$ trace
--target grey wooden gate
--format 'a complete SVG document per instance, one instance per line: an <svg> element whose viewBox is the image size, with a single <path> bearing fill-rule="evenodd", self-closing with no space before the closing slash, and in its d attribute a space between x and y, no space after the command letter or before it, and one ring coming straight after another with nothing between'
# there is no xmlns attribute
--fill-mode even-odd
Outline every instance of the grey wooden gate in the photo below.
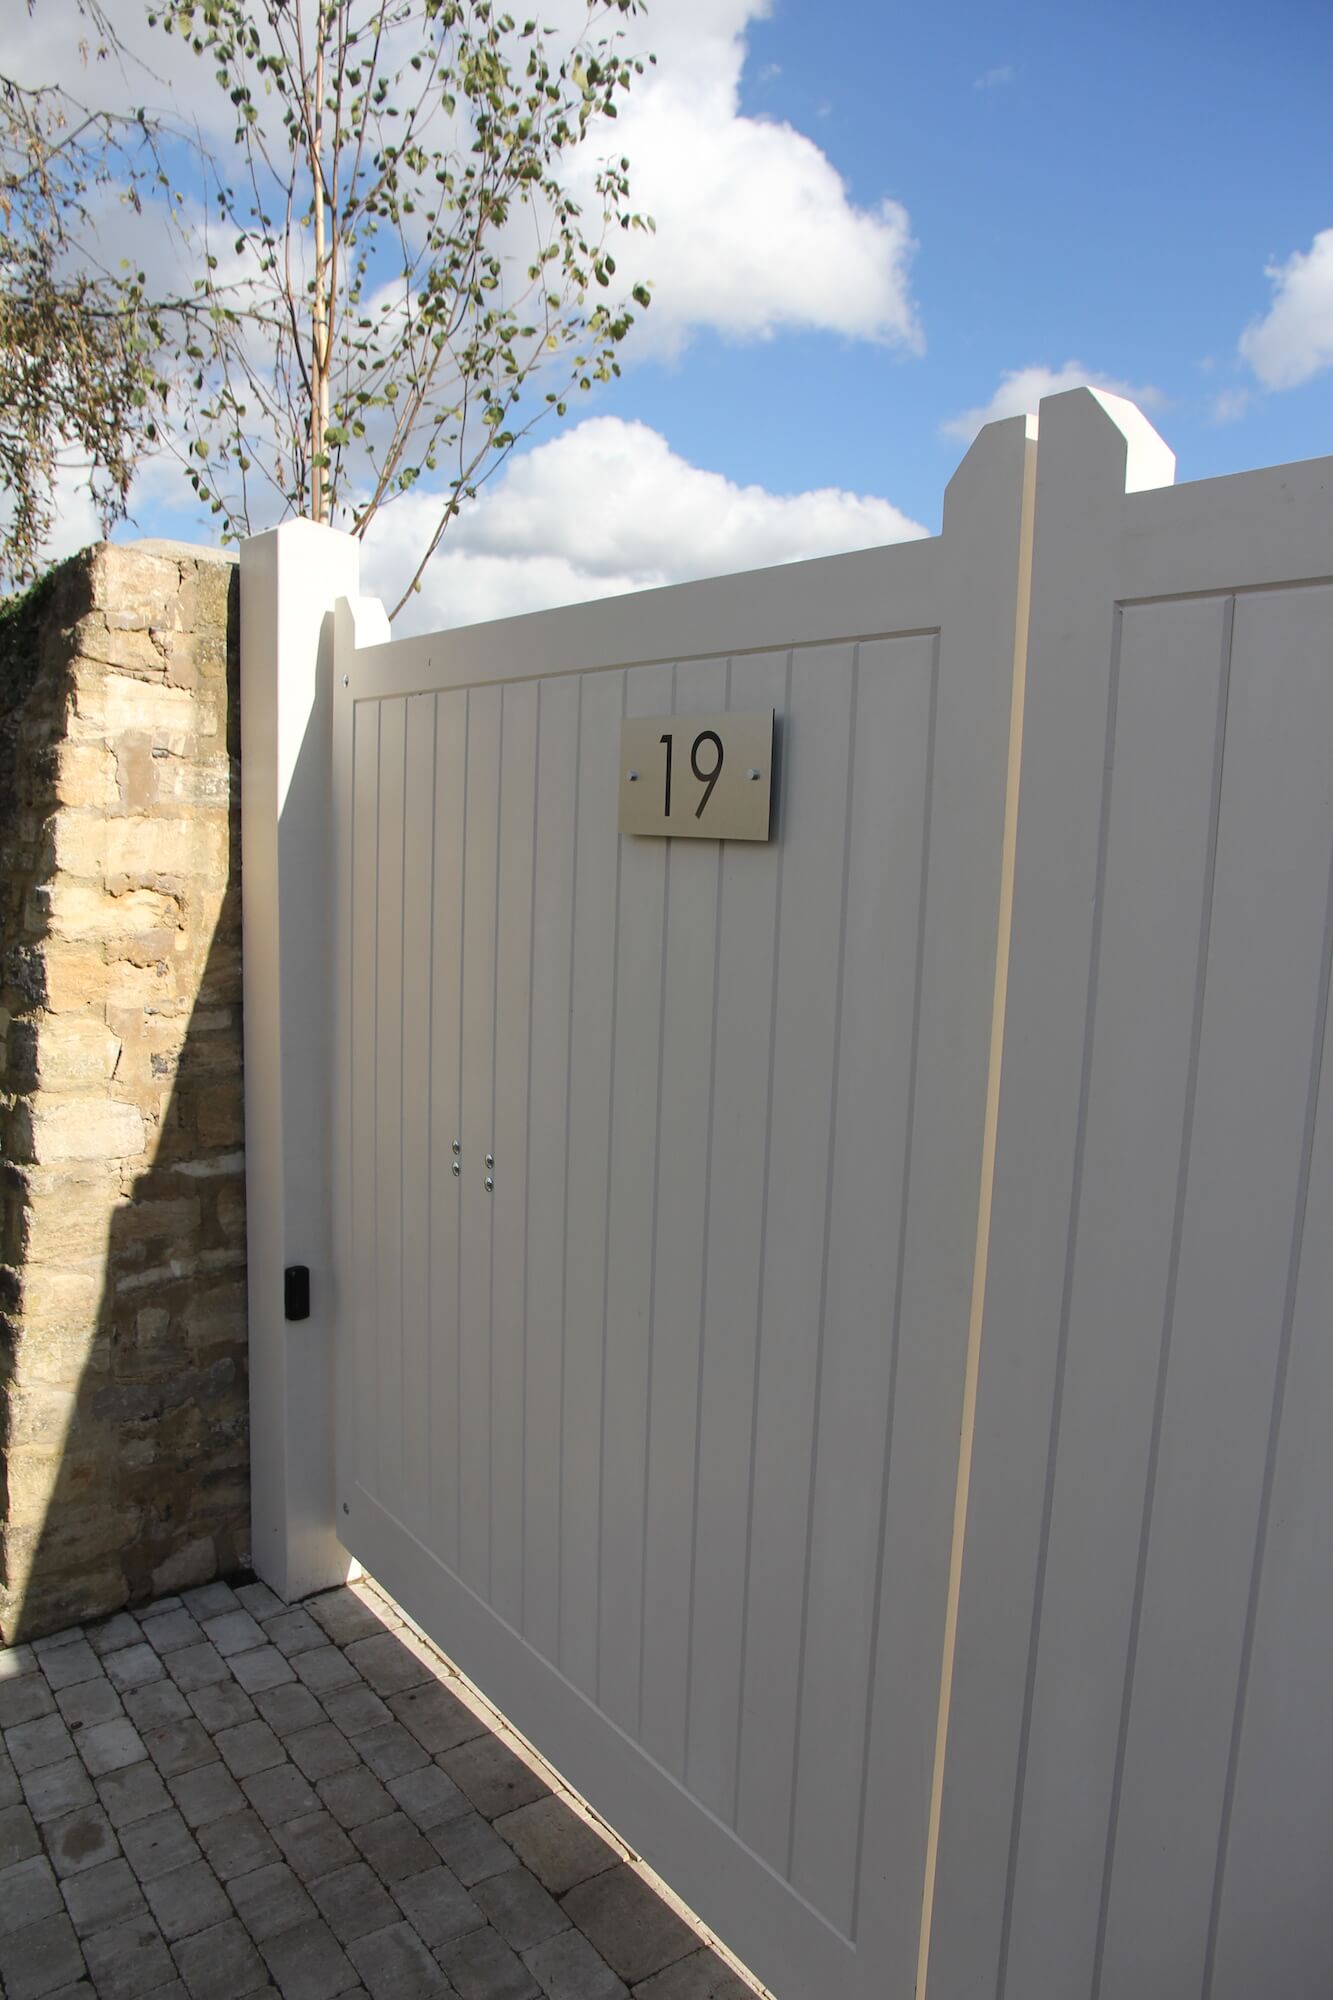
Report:
<svg viewBox="0 0 1333 2000"><path fill-rule="evenodd" d="M942 538L422 639L357 648L345 614L333 681L338 853L334 1166L339 1284L338 1533L618 1828L784 1997L910 1993L917 1961L983 1160L1015 668L1023 656L1033 448L1021 418L984 432L950 486ZM632 840L616 833L621 717L772 707L781 731L775 836L768 845Z"/></svg>

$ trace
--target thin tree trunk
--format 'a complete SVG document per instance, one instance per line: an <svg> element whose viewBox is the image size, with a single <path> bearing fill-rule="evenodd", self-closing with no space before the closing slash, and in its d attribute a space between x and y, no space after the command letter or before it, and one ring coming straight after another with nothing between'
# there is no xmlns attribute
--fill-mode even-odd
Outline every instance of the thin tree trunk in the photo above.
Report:
<svg viewBox="0 0 1333 2000"><path fill-rule="evenodd" d="M311 388L311 519L325 523L328 513L325 469L322 461L326 448L325 435L329 420L328 327L329 305L327 286L326 239L322 152L323 132L325 14L321 6L317 18L318 45L315 64L315 105L308 129L312 132L312 170L315 272L314 277Z"/></svg>

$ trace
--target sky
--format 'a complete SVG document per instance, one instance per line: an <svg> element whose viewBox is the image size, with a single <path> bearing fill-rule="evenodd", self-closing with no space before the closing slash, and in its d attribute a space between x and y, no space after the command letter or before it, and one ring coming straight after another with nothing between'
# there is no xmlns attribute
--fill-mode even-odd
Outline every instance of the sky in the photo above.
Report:
<svg viewBox="0 0 1333 2000"><path fill-rule="evenodd" d="M634 36L658 58L620 116L616 140L631 158L635 204L655 216L656 235L636 240L634 274L652 280L653 306L621 350L622 379L577 400L564 424L538 430L453 526L395 629L431 629L649 585L938 532L944 487L979 425L1081 381L1110 387L1140 403L1177 455L1179 481L1333 453L1333 9L1328 0L1172 0L913 8L853 0L655 0ZM162 464L141 478L129 533L211 539L179 472ZM418 491L381 513L367 538L367 587L391 598L430 508ZM21 52L30 74L52 55L62 0L39 0ZM74 478L65 495L59 549L95 538L95 525ZM13 8L0 34L0 70L19 62ZM117 24L139 17L138 0L112 0Z"/></svg>

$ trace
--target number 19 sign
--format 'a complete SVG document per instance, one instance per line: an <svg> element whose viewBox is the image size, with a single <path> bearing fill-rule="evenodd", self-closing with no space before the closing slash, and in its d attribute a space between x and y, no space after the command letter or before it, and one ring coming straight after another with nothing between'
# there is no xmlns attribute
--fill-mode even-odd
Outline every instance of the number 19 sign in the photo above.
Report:
<svg viewBox="0 0 1333 2000"><path fill-rule="evenodd" d="M774 711L626 719L622 722L618 825L622 834L766 841L770 835Z"/></svg>

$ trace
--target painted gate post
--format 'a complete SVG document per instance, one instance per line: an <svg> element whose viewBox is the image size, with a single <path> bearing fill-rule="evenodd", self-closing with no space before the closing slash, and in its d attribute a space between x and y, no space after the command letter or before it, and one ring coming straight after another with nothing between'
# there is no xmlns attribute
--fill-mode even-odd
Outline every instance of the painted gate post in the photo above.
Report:
<svg viewBox="0 0 1333 2000"><path fill-rule="evenodd" d="M330 1281L331 1209L329 1118L333 832L331 738L334 602L358 591L359 547L355 538L299 519L247 541L241 549L241 679L244 1020L253 1565L260 1576L288 1600L344 1581L352 1565L335 1532L333 1426L334 1315ZM295 1265L309 1270L309 1317L288 1320L284 1307L284 1271Z"/></svg>

